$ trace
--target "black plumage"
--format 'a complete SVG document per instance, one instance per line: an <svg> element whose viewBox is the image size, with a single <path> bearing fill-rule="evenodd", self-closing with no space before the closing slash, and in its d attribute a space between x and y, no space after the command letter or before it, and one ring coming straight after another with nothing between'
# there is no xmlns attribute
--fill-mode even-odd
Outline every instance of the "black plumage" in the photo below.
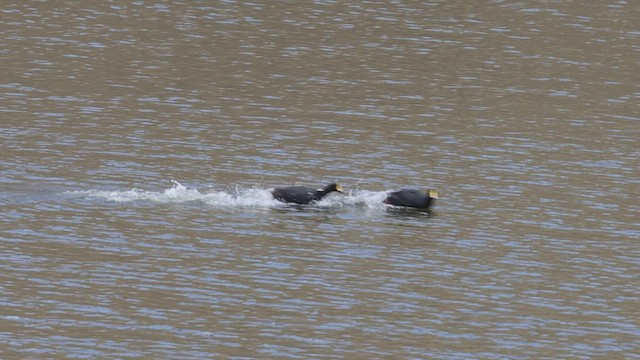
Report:
<svg viewBox="0 0 640 360"><path fill-rule="evenodd" d="M343 192L342 187L336 183L332 183L321 189L315 189L308 187L300 186L296 186L279 188L275 188L272 192L273 197L277 200L288 203L303 204L308 204L314 201L319 201L328 194L332 192Z"/></svg>
<svg viewBox="0 0 640 360"><path fill-rule="evenodd" d="M423 209L429 209L433 202L433 200L438 198L438 192L434 190L427 190L425 191L413 189L402 189L402 190L389 193L387 197L383 202L390 205L402 207L407 207Z"/></svg>

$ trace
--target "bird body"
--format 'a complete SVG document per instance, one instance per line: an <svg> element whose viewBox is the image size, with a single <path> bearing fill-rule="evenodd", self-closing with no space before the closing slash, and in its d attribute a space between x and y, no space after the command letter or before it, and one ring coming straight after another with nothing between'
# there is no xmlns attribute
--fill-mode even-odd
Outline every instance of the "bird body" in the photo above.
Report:
<svg viewBox="0 0 640 360"><path fill-rule="evenodd" d="M434 190L427 190L425 191L413 189L402 189L402 190L389 193L387 197L383 202L387 204L395 206L416 208L425 209L429 209L434 199L438 199L438 192Z"/></svg>
<svg viewBox="0 0 640 360"><path fill-rule="evenodd" d="M303 204L308 204L314 201L319 201L331 192L342 192L343 190L341 186L335 183L327 185L324 189L317 190L309 187L299 186L295 186L279 188L275 188L272 192L273 197L277 200L288 203Z"/></svg>

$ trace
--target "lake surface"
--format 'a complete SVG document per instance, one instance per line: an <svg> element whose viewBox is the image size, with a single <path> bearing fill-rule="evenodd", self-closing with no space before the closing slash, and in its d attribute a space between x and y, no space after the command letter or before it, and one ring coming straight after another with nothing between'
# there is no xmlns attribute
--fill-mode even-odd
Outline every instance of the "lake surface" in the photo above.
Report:
<svg viewBox="0 0 640 360"><path fill-rule="evenodd" d="M509 358L640 359L640 85L640 8L631 1L527 1L489 1L478 5L463 1L272 2L138 1L29 2L9 1L0 10L0 212L0 358L26 358L427 359ZM320 187L336 180L347 191L309 206L290 206L271 199L270 188L292 184ZM431 213L398 210L381 203L389 191L404 188L437 189L441 194Z"/></svg>

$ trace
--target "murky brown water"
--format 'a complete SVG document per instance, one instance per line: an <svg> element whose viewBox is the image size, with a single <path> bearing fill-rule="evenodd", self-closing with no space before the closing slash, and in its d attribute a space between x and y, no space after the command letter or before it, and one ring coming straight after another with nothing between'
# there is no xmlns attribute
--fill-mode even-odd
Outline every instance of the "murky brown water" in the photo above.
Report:
<svg viewBox="0 0 640 360"><path fill-rule="evenodd" d="M0 16L0 205L3 219L0 225L0 358L338 358L361 359L384 358L640 358L640 243L640 166L639 7L629 1L414 2L160 2L4 2ZM349 192L309 207L285 207L269 198L269 187L296 183L319 186L338 180ZM395 211L380 203L387 191L403 187L437 188L442 194L433 214Z"/></svg>

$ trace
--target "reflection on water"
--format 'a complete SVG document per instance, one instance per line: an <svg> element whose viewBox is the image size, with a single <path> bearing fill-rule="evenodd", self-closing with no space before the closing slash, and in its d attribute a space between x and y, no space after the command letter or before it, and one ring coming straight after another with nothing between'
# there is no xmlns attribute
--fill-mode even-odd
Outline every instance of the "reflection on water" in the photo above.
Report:
<svg viewBox="0 0 640 360"><path fill-rule="evenodd" d="M638 353L637 290L639 225L637 76L638 12L631 2L494 2L475 7L459 1L408 3L348 3L316 1L305 4L180 1L166 4L97 2L5 4L0 23L3 64L0 85L0 164L1 250L2 357L317 358L506 358L631 357ZM348 192L307 207L274 202L268 189L292 183L317 187L334 180L344 185ZM381 202L389 191L407 187L439 189L441 196L431 213L390 208Z"/></svg>

